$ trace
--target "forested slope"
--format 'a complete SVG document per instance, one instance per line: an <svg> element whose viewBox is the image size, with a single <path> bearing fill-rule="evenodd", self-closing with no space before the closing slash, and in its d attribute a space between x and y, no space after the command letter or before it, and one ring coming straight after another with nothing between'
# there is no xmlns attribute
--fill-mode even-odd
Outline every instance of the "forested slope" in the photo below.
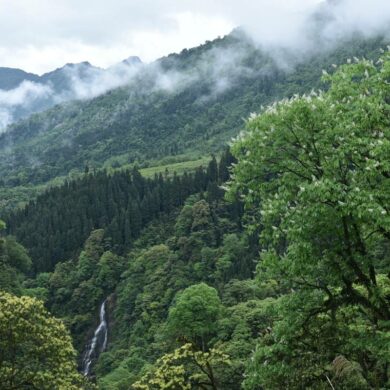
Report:
<svg viewBox="0 0 390 390"><path fill-rule="evenodd" d="M87 173L80 179L68 182L61 186L50 189L22 209L5 217L9 234L14 235L27 248L34 262L35 272L51 271L57 262L74 256L81 247L93 229L105 229L107 244L118 253L130 248L134 239L138 237L143 227L162 214L170 213L184 202L189 195L208 190L213 197L221 196L221 191L217 186L228 178L227 168L234 159L228 150L223 153L219 167L214 156L206 168L200 167L193 173L185 173L180 176L174 174L171 178L160 173L152 179L144 179L137 170L116 172L110 175L105 172Z"/></svg>
<svg viewBox="0 0 390 390"><path fill-rule="evenodd" d="M385 44L381 38L371 39L359 38L345 42L330 51L323 51L298 59L291 53L289 68L281 67L277 58L261 50L239 30L227 36L175 55L171 55L145 67L128 86L114 90L89 101L79 101L58 106L44 113L36 115L11 127L7 133L0 135L0 173L2 185L11 186L45 182L54 177L67 174L74 169L82 172L85 166L100 167L104 164L116 166L179 154L201 155L222 150L227 141L238 133L243 124L243 119L262 105L270 103L277 99L319 88L322 69L330 69L332 64L344 63L351 56L379 57L378 47Z"/></svg>

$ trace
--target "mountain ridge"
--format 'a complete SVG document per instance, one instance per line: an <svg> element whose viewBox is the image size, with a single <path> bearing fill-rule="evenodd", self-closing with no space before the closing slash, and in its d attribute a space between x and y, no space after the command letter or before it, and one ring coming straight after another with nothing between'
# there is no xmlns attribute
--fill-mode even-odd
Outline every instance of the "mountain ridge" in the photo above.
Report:
<svg viewBox="0 0 390 390"><path fill-rule="evenodd" d="M45 188L60 184L67 178L79 177L86 169L97 170L115 170L121 167L131 168L135 166L142 168L185 162L200 161L211 154L219 154L230 140L238 135L249 115L277 100L323 88L322 69L335 70L333 65L347 62L348 58L363 57L375 60L380 56L380 49L389 42L381 36L369 39L359 36L342 42L330 51L321 51L300 59L297 66L288 68L279 65L277 56L273 57L263 51L240 30L236 30L232 33L197 47L164 57L154 63L140 67L141 71L134 73L128 85L115 88L115 84L108 92L84 90L83 84L80 93L96 93L96 98L65 102L13 125L7 133L0 134L0 213L5 213L17 207L21 207L42 192ZM296 54L290 53L292 63L297 64Z"/></svg>
<svg viewBox="0 0 390 390"><path fill-rule="evenodd" d="M6 67L0 67L0 89L7 91L17 87L19 85L24 81L35 81L39 80L39 76L33 73L30 73L18 68Z"/></svg>
<svg viewBox="0 0 390 390"><path fill-rule="evenodd" d="M4 184L12 186L28 183L42 183L56 176L67 174L73 169L83 171L86 164L96 169L113 163L117 166L191 152L202 153L214 153L223 148L232 136L238 134L244 119L253 111L259 111L261 105L269 104L278 99L320 88L322 68L331 68L331 64L345 62L348 57L365 55L370 58L379 56L379 48L383 42L381 38L350 41L332 51L303 62L292 70L285 71L279 68L275 60L248 41L243 41L242 37L232 34L193 49L163 58L137 75L128 86L113 89L91 100L70 102L33 116L12 126L7 133L0 135L0 152L2 156L0 168Z"/></svg>
<svg viewBox="0 0 390 390"><path fill-rule="evenodd" d="M100 91L94 91L93 85L106 82L110 78L121 77L125 80L128 73L143 63L137 56L131 56L106 69L97 67L86 61L78 63L68 63L60 67L40 75L29 73L19 69L0 67L0 132L6 130L8 126L35 113L44 111L56 105L64 102L78 99L92 97L113 87L117 87L118 82L112 86L108 85Z"/></svg>

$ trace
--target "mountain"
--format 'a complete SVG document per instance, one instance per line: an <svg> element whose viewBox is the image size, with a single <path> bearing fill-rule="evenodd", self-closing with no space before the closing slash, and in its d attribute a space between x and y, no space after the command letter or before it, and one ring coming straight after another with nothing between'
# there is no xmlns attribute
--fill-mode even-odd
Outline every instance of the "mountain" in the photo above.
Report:
<svg viewBox="0 0 390 390"><path fill-rule="evenodd" d="M332 69L332 64L344 63L351 56L374 58L379 57L379 48L385 44L382 38L368 39L361 37L342 42L331 50L297 58L293 53L285 53L283 65L279 54L262 51L239 29L230 34L195 48L165 57L151 64L143 66L130 77L127 85L107 92L92 99L70 102L58 106L13 125L0 138L0 175L3 186L15 186L44 183L53 178L73 172L82 172L87 164L90 168L113 167L136 163L141 164L171 156L181 158L203 155L220 151L232 137L237 135L250 112L258 112L260 107L276 100L322 87L321 78L323 69ZM290 66L286 67L286 57Z"/></svg>
<svg viewBox="0 0 390 390"><path fill-rule="evenodd" d="M36 74L26 72L20 69L4 67L0 67L0 90L4 90L7 91L18 87L23 81L30 81L36 83L51 85L56 92L59 93L72 89L72 77L77 77L80 81L88 80L93 72L103 72L107 70L91 65L87 60L79 63L68 63L61 67L49 72L45 73L40 76ZM115 68L121 65L130 66L135 66L143 64L141 60L138 56L130 56L119 63L114 65L107 69Z"/></svg>
<svg viewBox="0 0 390 390"><path fill-rule="evenodd" d="M17 69L7 68L0 68L0 132L13 122L27 117L33 113L40 112L50 108L57 104L76 99L84 99L94 97L111 89L123 84L141 63L139 57L130 57L119 63L107 69L103 69L93 66L87 61L75 64L71 63L40 76Z"/></svg>
<svg viewBox="0 0 390 390"><path fill-rule="evenodd" d="M20 69L17 69L5 67L0 67L0 90L10 90L15 88L20 85L24 81L39 82L39 76L31 73L28 73Z"/></svg>
<svg viewBox="0 0 390 390"><path fill-rule="evenodd" d="M55 70L44 74L39 78L39 82L45 84L51 85L56 93L62 93L66 91L71 91L73 87L72 84L72 78L77 77L80 81L87 80L92 72L101 70L101 69L92 65L87 61L79 63L66 63L63 67L55 69Z"/></svg>
<svg viewBox="0 0 390 390"><path fill-rule="evenodd" d="M138 65L142 64L142 63L141 59L137 56L131 56L126 59L125 59L121 62L127 65Z"/></svg>

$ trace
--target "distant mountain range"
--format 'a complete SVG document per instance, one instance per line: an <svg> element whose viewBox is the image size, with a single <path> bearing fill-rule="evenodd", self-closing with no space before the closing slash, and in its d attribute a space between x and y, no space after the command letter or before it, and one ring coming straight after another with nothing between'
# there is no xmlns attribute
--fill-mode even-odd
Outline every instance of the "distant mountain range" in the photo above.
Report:
<svg viewBox="0 0 390 390"><path fill-rule="evenodd" d="M20 69L0 67L0 131L10 124L33 113L42 111L55 105L66 101L93 97L126 81L142 63L138 57L130 57L107 69L103 69L93 66L88 61L74 64L70 63L40 76L32 73L28 73ZM95 90L94 85L104 83L103 89ZM110 79L121 80L109 84Z"/></svg>
<svg viewBox="0 0 390 390"><path fill-rule="evenodd" d="M198 47L165 57L151 64L140 66L140 60L132 59L104 71L85 63L70 65L42 76L52 88L62 92L70 89L77 98L93 98L65 103L12 125L7 132L0 135L0 185L15 186L45 183L50 179L68 174L72 171L81 172L86 168L118 167L134 163L142 164L151 160L191 158L218 152L223 149L232 136L236 136L244 125L244 120L252 112L258 112L261 106L282 98L324 87L321 81L322 69L332 70L332 64L341 64L354 56L377 59L386 42L380 37L370 39L359 37L341 42L330 50L314 52L305 56L286 53L282 59L279 52L266 52L260 48L239 29L226 36L206 43Z"/></svg>
<svg viewBox="0 0 390 390"><path fill-rule="evenodd" d="M40 76L36 74L26 72L23 70L15 68L4 67L0 67L0 89L3 90L8 91L18 87L23 81L29 81L37 83L48 84L52 85L56 91L60 91L69 87L68 80L69 69L75 71L81 78L88 77L90 71L99 71L106 72L118 66L118 64L111 67L105 70L92 65L87 61L79 63L70 63L66 64L62 67L49 72L45 73ZM122 61L119 65L124 65L133 66L143 64L140 58L136 56L131 56Z"/></svg>
<svg viewBox="0 0 390 390"><path fill-rule="evenodd" d="M15 88L20 85L24 81L40 82L40 77L37 75L32 73L28 73L20 69L4 67L0 67L0 89L5 90L10 90Z"/></svg>

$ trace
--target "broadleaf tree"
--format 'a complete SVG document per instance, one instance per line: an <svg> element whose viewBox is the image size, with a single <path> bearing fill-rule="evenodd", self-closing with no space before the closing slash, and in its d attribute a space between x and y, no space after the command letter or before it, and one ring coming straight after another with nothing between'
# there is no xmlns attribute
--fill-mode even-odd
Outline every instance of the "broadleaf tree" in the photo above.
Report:
<svg viewBox="0 0 390 390"><path fill-rule="evenodd" d="M30 297L19 297L0 291L0 390L24 389L57 390L78 390L90 388L86 382L78 372L75 359L76 355L70 336L62 322L49 315L42 302Z"/></svg>
<svg viewBox="0 0 390 390"><path fill-rule="evenodd" d="M244 198L249 229L259 229L262 250L256 276L263 280L277 280L284 295L271 334L261 338L248 368L245 382L246 388L328 388L333 381L348 388L382 388L389 385L390 341L390 272L388 248L390 236L390 55L386 52L378 63L362 59L340 67L331 75L324 71L324 78L329 87L326 92L315 92L276 103L248 120L246 131L237 138L232 150L238 162L234 167L230 190L235 197L238 193ZM341 355L357 367L348 377L339 377L331 369L331 362Z"/></svg>

